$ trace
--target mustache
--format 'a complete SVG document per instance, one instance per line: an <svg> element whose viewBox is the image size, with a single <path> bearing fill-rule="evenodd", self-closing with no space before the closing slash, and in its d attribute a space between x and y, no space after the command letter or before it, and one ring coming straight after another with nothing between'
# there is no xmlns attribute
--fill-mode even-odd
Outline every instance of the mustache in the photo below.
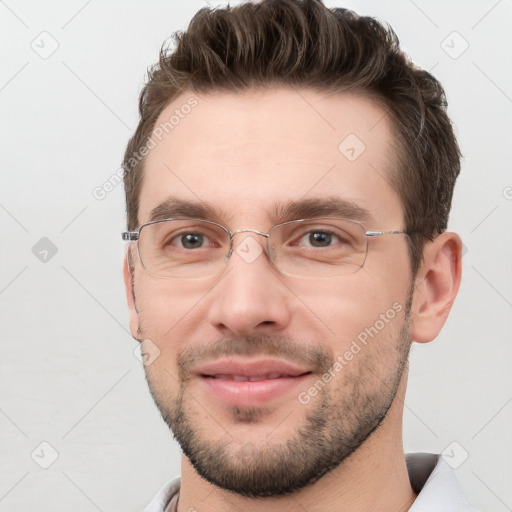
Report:
<svg viewBox="0 0 512 512"><path fill-rule="evenodd" d="M279 337L268 335L245 335L233 337L223 337L212 343L194 346L190 344L179 352L177 360L179 370L180 380L184 381L189 379L194 367L201 363L205 363L222 358L237 356L269 356L286 360L309 368L312 372L322 374L327 372L334 362L326 350L315 345L300 343L290 337Z"/></svg>

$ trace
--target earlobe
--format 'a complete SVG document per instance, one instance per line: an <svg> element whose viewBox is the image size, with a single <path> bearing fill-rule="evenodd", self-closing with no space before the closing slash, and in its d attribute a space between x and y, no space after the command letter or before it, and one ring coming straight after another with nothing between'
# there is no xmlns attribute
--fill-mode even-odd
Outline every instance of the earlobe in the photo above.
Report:
<svg viewBox="0 0 512 512"><path fill-rule="evenodd" d="M130 248L128 248L124 259L123 268L123 275L125 286L125 290L128 304L130 331L133 338L137 340L139 339L140 326L139 321L139 311L137 305L135 293L134 272L133 264L129 261L130 255Z"/></svg>
<svg viewBox="0 0 512 512"><path fill-rule="evenodd" d="M441 234L432 242L427 245L424 250L424 259L416 279L412 312L412 319L411 336L412 340L423 343L431 341L436 338L445 323L459 289L461 278L462 241L457 234L447 232Z"/></svg>

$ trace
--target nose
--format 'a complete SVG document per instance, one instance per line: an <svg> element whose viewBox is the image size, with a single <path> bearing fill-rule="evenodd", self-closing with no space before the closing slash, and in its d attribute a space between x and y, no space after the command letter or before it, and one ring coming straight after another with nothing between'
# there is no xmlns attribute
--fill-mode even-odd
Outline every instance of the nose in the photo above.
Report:
<svg viewBox="0 0 512 512"><path fill-rule="evenodd" d="M237 335L245 335L260 332L264 333L274 332L285 329L289 324L291 316L290 305L291 307L290 293L270 261L264 249L266 240L253 234L239 234L234 244L232 254L224 273L214 290L208 315L210 324L218 330Z"/></svg>

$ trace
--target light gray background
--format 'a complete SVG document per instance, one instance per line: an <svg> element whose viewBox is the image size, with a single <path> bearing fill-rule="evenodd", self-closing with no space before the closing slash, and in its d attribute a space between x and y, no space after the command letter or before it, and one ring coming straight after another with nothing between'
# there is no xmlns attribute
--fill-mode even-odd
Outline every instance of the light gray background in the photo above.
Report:
<svg viewBox="0 0 512 512"><path fill-rule="evenodd" d="M117 173L127 139L138 124L137 102L147 66L156 61L160 45L175 30L185 28L190 18L205 2L133 1L0 1L2 19L0 92L1 158L0 217L1 221L0 280L1 322L0 511L135 511L142 508L164 482L178 473L180 453L149 397L141 364L134 355L136 344L129 335L121 269L123 246L119 233L124 227L123 189L119 184L100 201L93 196L93 190ZM510 0L459 2L410 0L388 1L348 1L344 5L391 22L414 61L432 72L444 83L465 159L456 191L450 229L460 232L467 249L462 288L445 329L435 342L413 348L404 423L405 451L447 452L471 502L480 509L501 512L512 508L512 444L509 437L512 414L511 352L512 262L512 191L510 123L512 116L512 73L510 63L512 4ZM53 256L47 241L39 242L46 236L59 251ZM54 44L58 49L44 60Z"/></svg>

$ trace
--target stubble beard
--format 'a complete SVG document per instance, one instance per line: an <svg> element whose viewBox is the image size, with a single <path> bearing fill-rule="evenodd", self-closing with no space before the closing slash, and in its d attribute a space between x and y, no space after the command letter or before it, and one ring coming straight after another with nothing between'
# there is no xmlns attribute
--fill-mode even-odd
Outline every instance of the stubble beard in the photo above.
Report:
<svg viewBox="0 0 512 512"><path fill-rule="evenodd" d="M401 327L392 344L389 340L373 339L370 343L380 345L366 346L342 372L349 372L344 377L342 386L335 386L336 377L315 397L314 404L293 436L273 444L270 436L263 446L224 436L222 440L209 439L203 428L191 419L199 416L192 412L197 402L187 389L189 381L186 367L192 358L178 358L180 368L179 391L176 396L171 396L151 374L150 368L146 368L146 377L151 394L163 418L197 473L209 482L223 489L251 498L277 496L289 494L312 484L337 467L360 447L381 425L395 399L403 374L407 367L411 341L408 333L412 298L409 297ZM296 353L298 346L283 351L286 342L271 336L250 337L220 340L215 355L254 355L259 354L289 356ZM234 408L230 410L232 423L257 423L269 412L264 408ZM307 354L310 365L314 359L319 376L335 363L323 352L318 350ZM384 376L378 377L383 365L389 365Z"/></svg>

